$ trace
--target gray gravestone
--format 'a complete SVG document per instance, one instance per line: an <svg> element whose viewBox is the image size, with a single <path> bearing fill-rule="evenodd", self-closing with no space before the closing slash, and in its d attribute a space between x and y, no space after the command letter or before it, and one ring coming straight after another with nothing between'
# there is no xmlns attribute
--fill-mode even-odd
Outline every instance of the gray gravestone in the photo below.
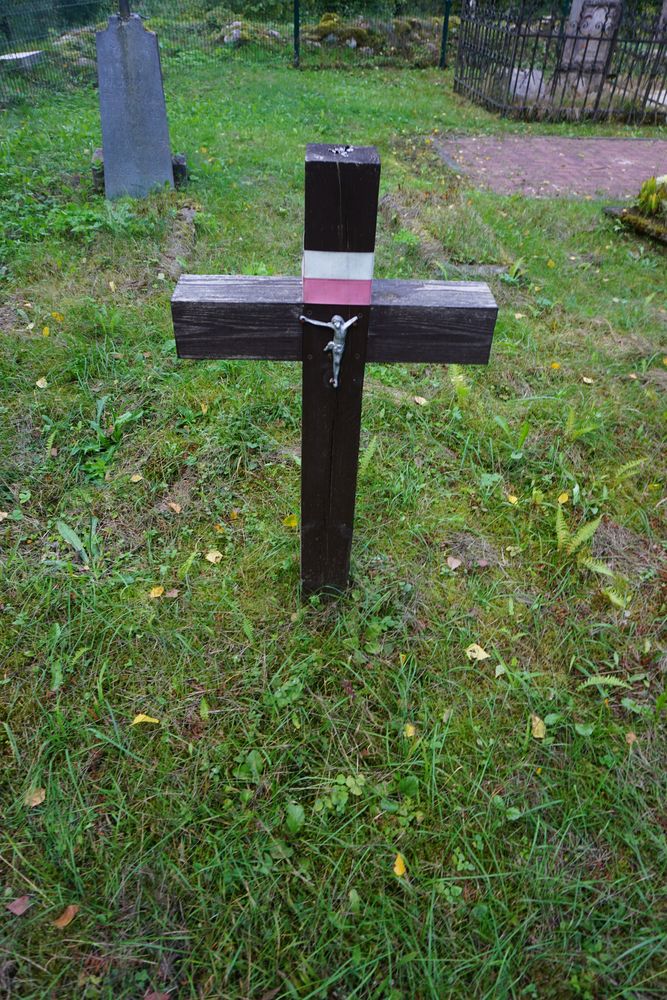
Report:
<svg viewBox="0 0 667 1000"><path fill-rule="evenodd" d="M127 195L139 198L166 184L173 188L173 170L157 35L145 29L139 15L133 14L128 17L110 16L107 29L96 33L100 109L104 160L105 197L112 199Z"/></svg>

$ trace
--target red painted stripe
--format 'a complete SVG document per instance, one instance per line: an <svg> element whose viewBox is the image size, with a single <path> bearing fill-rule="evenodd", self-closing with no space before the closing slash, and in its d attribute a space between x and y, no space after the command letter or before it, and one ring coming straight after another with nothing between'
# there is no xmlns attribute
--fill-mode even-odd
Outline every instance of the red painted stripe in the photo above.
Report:
<svg viewBox="0 0 667 1000"><path fill-rule="evenodd" d="M304 304L348 305L371 305L372 280L345 280L337 279L303 278L303 298Z"/></svg>

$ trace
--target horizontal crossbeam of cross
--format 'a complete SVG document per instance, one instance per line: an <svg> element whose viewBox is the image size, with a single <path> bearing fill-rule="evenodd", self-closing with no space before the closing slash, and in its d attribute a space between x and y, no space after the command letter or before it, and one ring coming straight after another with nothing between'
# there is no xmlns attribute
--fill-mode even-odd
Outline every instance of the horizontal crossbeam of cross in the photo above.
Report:
<svg viewBox="0 0 667 1000"><path fill-rule="evenodd" d="M299 319L302 314L308 315L308 307L303 304L302 279L290 277L183 275L171 300L178 357L185 359L234 359L288 361L302 361L302 331ZM497 312L497 306L487 284L474 282L418 281L374 279L366 357L367 362L413 362L487 364Z"/></svg>

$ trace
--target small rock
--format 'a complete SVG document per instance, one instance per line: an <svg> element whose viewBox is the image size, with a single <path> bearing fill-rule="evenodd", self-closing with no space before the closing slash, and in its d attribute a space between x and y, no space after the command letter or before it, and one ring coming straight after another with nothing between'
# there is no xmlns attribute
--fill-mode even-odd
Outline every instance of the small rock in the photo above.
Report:
<svg viewBox="0 0 667 1000"><path fill-rule="evenodd" d="M356 38L352 37L346 40L346 46L353 50L357 48L357 43Z"/></svg>
<svg viewBox="0 0 667 1000"><path fill-rule="evenodd" d="M275 39L282 40L282 36L281 36L280 32L274 29L268 29L266 33L270 37Z"/></svg>
<svg viewBox="0 0 667 1000"><path fill-rule="evenodd" d="M333 33L329 33L323 40L325 44L331 45L336 44L338 40L338 36Z"/></svg>
<svg viewBox="0 0 667 1000"><path fill-rule="evenodd" d="M224 35L224 39L223 37L224 44L231 45L236 45L240 44L242 37L241 30L237 29L233 29L229 34Z"/></svg>
<svg viewBox="0 0 667 1000"><path fill-rule="evenodd" d="M359 49L359 55L369 56L369 57L374 55L374 49L368 46L364 46Z"/></svg>
<svg viewBox="0 0 667 1000"><path fill-rule="evenodd" d="M75 65L82 68L86 67L90 67L95 68L96 64L95 60L87 57L79 57L76 61Z"/></svg>

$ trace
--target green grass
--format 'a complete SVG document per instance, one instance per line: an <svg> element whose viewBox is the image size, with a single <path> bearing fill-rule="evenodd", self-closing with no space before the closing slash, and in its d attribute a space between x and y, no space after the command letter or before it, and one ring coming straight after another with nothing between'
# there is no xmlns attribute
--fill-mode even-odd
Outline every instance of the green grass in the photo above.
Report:
<svg viewBox="0 0 667 1000"><path fill-rule="evenodd" d="M665 994L665 578L664 427L665 349L664 252L616 230L595 202L539 201L469 190L440 164L428 140L435 130L548 130L499 121L452 95L449 77L430 72L297 73L276 68L202 66L166 76L173 146L187 152L194 179L186 191L108 207L91 190L87 163L100 137L95 94L81 92L3 114L0 158L1 378L0 494L3 591L0 601L3 899L31 894L32 907L20 918L3 909L0 984L17 997L141 998L152 991L206 998L648 998ZM298 532L282 523L299 509L299 368L293 364L177 361L168 306L177 261L198 272L299 273L304 143L330 140L375 143L383 156L382 188L406 214L379 220L378 275L429 278L468 263L505 265L509 274L491 280L501 308L490 367L369 366L365 396L352 589L336 602L298 601ZM195 244L176 214L186 204L197 206ZM52 923L69 903L81 907L74 921L61 930ZM601 518L593 538L573 546L576 530ZM138 712L159 718L159 725L129 725ZM41 787L46 799L31 809L24 796ZM546 738L533 737L532 715L546 722ZM465 655L474 642L490 654L478 662ZM408 868L401 879L392 870L399 851ZM424 248L441 248L439 267Z"/></svg>

